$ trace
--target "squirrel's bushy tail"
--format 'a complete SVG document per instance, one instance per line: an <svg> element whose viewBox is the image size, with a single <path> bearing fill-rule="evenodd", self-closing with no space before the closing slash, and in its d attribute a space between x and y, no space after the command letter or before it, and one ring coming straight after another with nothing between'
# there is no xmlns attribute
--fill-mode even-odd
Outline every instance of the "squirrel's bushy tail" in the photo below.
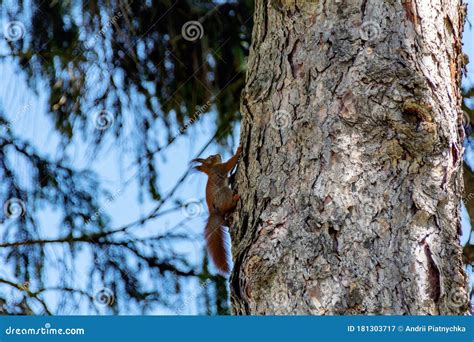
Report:
<svg viewBox="0 0 474 342"><path fill-rule="evenodd" d="M208 252L214 264L222 275L228 275L230 271L230 244L227 231L224 225L224 217L218 213L210 213L209 219L205 229L205 236Z"/></svg>

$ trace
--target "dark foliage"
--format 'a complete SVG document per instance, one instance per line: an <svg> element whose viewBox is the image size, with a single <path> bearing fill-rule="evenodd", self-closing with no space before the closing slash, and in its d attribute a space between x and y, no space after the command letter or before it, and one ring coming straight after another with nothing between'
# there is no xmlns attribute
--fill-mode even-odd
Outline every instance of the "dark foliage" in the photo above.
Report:
<svg viewBox="0 0 474 342"><path fill-rule="evenodd" d="M0 195L3 203L11 204L0 219L5 227L0 243L0 257L6 267L13 270L11 277L0 278L0 311L13 314L30 313L72 313L80 309L92 312L97 311L97 302L105 301L112 312L129 312L130 306L140 307L143 312L157 304L173 308L179 300L184 280L210 281L213 285L198 288L206 299L207 308L204 313L227 313L227 290L222 278L209 274L205 262L202 270L190 265L186 256L174 249L175 242L195 238L185 234L164 234L140 239L132 231L150 219L182 207L178 201L174 209L163 209L170 203L179 184L169 193L163 194L157 185L156 159L160 152L172 144L178 135L184 134L188 125L211 111L217 112L215 140L224 145L239 117L239 95L242 88L251 27L252 1L113 1L51 1L33 0L33 6L26 8L23 2L3 4L1 15L4 21L20 21L26 30L22 39L8 40L8 53L4 54L3 60L17 65L17 69L26 75L30 88L49 93L49 114L56 130L60 133L62 150L57 158L43 155L27 142L13 135L6 115L0 117L1 132L0 171L3 180ZM111 195L104 192L94 173L88 170L76 170L68 163L66 149L78 135L87 141L93 151L100 152L104 142L111 139L125 151L132 150L143 192L156 202L156 208L149 215L126 226L112 229L102 207ZM56 237L46 240L37 233L38 212L47 205L61 211L62 221ZM90 288L84 289L72 284L72 266L77 258L85 253L94 261L87 276L92 280ZM20 154L30 174L25 185L12 162ZM59 286L52 288L44 287L47 267L60 275ZM47 292L60 292L60 302L52 311L46 299ZM47 248L54 248L60 257L52 262L47 256ZM21 294L14 300L9 296L12 292ZM96 291L101 285L105 292ZM104 125L110 129L96 129ZM48 89L42 88L46 81Z"/></svg>

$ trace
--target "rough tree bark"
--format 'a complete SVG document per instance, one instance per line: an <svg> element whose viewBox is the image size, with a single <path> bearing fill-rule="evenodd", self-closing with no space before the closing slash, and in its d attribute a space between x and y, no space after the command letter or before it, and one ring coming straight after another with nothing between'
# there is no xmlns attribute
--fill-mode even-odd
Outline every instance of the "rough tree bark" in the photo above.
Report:
<svg viewBox="0 0 474 342"><path fill-rule="evenodd" d="M243 118L241 136L244 152L237 172L236 185L241 201L233 218L232 228L234 267L231 283L233 314L466 314L470 312L459 241L462 182L461 168L463 135L459 85L463 59L461 42L465 9L459 0L345 0L323 1L256 0L252 49L249 59L247 79L241 107Z"/></svg>

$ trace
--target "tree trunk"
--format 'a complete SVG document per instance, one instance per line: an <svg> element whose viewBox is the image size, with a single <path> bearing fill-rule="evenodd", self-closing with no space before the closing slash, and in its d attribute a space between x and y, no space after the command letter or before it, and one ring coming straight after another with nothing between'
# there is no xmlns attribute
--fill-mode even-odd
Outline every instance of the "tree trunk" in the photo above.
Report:
<svg viewBox="0 0 474 342"><path fill-rule="evenodd" d="M246 84L241 103L243 156L237 172L236 187L241 199L232 223L234 269L231 281L233 314L410 314L466 314L470 312L460 246L460 203L462 188L461 165L464 133L462 129L461 98L459 87L462 62L461 42L465 9L458 0L398 0L270 1L256 0L253 39Z"/></svg>

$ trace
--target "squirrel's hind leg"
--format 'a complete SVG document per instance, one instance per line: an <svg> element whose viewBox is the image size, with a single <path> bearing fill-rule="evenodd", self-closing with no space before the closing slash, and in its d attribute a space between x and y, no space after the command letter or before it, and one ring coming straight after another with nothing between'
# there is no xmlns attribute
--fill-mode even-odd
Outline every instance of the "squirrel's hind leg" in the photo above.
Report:
<svg viewBox="0 0 474 342"><path fill-rule="evenodd" d="M230 189L226 189L225 194L223 191L222 196L222 201L220 201L220 207L218 208L220 212L226 214L232 212L235 208L240 198L241 197L237 194L233 194L231 190Z"/></svg>

